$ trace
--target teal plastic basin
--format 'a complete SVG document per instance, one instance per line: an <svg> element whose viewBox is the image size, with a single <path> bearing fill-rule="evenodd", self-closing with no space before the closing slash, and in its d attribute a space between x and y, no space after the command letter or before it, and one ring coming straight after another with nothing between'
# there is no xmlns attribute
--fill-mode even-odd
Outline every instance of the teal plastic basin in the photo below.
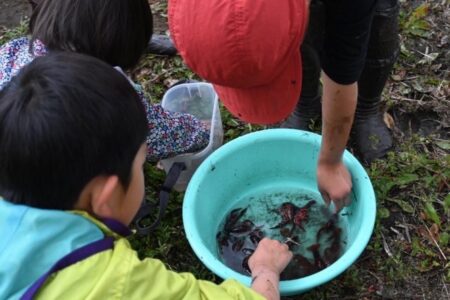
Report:
<svg viewBox="0 0 450 300"><path fill-rule="evenodd" d="M198 257L212 272L224 279L233 278L249 286L252 278L234 271L221 262L218 256L216 237L220 224L231 209L238 207L241 200L265 191L305 191L316 195L315 199L321 199L317 189L316 176L316 167L321 140L319 135L298 130L288 129L270 129L245 135L229 142L210 155L199 167L192 178L186 191L183 206L183 221L186 235L191 246ZM344 153L344 161L352 175L353 185L353 195L352 204L344 209L347 242L343 250L343 254L336 262L319 272L303 278L279 282L281 295L292 295L301 293L328 282L343 272L354 263L366 246L373 231L376 214L376 201L374 191L368 175L355 157L348 152Z"/></svg>

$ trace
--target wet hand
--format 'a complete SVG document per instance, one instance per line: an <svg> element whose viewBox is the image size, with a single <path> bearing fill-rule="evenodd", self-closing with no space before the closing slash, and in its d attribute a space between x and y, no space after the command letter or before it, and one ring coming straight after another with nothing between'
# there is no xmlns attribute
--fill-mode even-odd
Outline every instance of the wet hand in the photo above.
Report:
<svg viewBox="0 0 450 300"><path fill-rule="evenodd" d="M276 240L272 240L267 238L263 238L259 243L255 251L252 255L249 260L249 267L253 274L256 272L266 271L276 273L278 276L288 264L292 258L293 254L289 249L287 245Z"/></svg>
<svg viewBox="0 0 450 300"><path fill-rule="evenodd" d="M328 163L319 161L317 172L318 188L327 206L329 206L333 200L335 207L335 213L339 212L343 207L348 205L351 203L351 199L350 195L352 187L351 175L345 166L342 161L337 163Z"/></svg>

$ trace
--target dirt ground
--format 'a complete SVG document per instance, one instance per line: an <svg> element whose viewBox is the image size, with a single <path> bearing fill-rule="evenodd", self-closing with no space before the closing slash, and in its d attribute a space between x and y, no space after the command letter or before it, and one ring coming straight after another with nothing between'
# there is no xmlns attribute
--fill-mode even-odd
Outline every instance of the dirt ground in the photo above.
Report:
<svg viewBox="0 0 450 300"><path fill-rule="evenodd" d="M418 133L424 136L431 134L436 134L441 138L448 139L450 135L448 129L449 124L445 121L447 113L443 112L442 103L440 109L436 109L435 103L427 106L422 105L418 110L417 104L414 108L414 104L404 103L409 100L409 95L399 94L387 110L392 117L399 131L407 134ZM27 0L0 0L0 27L12 28L18 25L29 17L31 10ZM166 1L154 0L148 0L152 7L154 26L154 32L161 34L168 34L167 17L166 13L167 5ZM436 73L446 73L445 69L448 68L448 56L441 55L434 64L440 63L440 68L432 70ZM406 43L414 44L414 48L423 53L442 50L444 45L439 45L441 49L433 49L427 50L428 45L424 45L417 41L407 41ZM449 12L444 12L443 19L438 19L437 24L448 17ZM397 72L402 76L406 73L401 66ZM395 87L397 82L391 81L390 85ZM422 88L416 85L412 90L411 94L415 92L414 88ZM448 44L446 39L443 44ZM405 106L409 109L404 110Z"/></svg>
<svg viewBox="0 0 450 300"><path fill-rule="evenodd" d="M29 4L27 0L0 0L0 26L11 28L19 25L21 21L25 20L29 17L31 13L31 9ZM154 29L155 33L165 33L167 29L167 24L165 16L160 14L165 10L165 5L159 5L159 1L151 0L148 2L152 4L152 9L154 16Z"/></svg>
<svg viewBox="0 0 450 300"><path fill-rule="evenodd" d="M27 0L0 0L0 26L11 27L17 26L22 21L26 20L31 12L30 6Z"/></svg>
<svg viewBox="0 0 450 300"><path fill-rule="evenodd" d="M401 54L385 88L384 101L385 120L393 132L396 147L387 160L375 163L368 170L377 193L378 216L376 228L370 243L361 258L339 278L320 289L312 291L300 299L450 299L450 192L448 169L450 149L450 87L449 83L450 57L450 0L398 0L401 4L400 25ZM178 195L177 201L171 203L160 231L151 239L138 239L133 243L141 255L163 259L173 270L193 272L197 277L204 279L215 279L194 256L183 234L180 213L182 195ZM133 75L142 85L152 99L159 99L172 81L194 75L187 70L179 57L170 58L147 56ZM15 27L31 13L26 0L0 0L0 41L4 32ZM155 33L167 33L167 0L149 0L152 6ZM238 122L222 112L225 136L229 140L247 132L251 127ZM156 195L165 175L149 168L147 177L149 198ZM413 133L419 133L421 137L415 137Z"/></svg>

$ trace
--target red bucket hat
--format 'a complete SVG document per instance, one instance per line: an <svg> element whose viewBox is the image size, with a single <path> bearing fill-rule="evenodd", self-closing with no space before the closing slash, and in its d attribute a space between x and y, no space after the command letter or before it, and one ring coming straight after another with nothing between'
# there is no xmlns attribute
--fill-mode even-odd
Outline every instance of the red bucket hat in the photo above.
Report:
<svg viewBox="0 0 450 300"><path fill-rule="evenodd" d="M213 84L222 102L233 115L247 122L262 124L272 124L285 120L293 110L300 94L302 78L301 60L299 49L306 29L308 12L306 0L169 0L169 24L171 35L178 50L187 65L200 76Z"/></svg>

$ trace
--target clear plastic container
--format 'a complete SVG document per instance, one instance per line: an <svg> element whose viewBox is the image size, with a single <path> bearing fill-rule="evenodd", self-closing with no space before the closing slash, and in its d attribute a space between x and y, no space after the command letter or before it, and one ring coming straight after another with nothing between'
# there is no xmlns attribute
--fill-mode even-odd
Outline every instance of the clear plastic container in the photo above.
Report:
<svg viewBox="0 0 450 300"><path fill-rule="evenodd" d="M210 127L210 136L208 145L201 151L194 153L181 154L172 158L160 160L160 163L167 174L174 162L185 162L186 168L180 175L174 187L176 191L184 191L196 169L212 152L223 144L223 129L219 106L218 97L212 85L208 83L197 82L199 83L186 83L177 85L169 89L165 94L162 101L162 107L167 110L173 112L178 112L191 114Z"/></svg>

